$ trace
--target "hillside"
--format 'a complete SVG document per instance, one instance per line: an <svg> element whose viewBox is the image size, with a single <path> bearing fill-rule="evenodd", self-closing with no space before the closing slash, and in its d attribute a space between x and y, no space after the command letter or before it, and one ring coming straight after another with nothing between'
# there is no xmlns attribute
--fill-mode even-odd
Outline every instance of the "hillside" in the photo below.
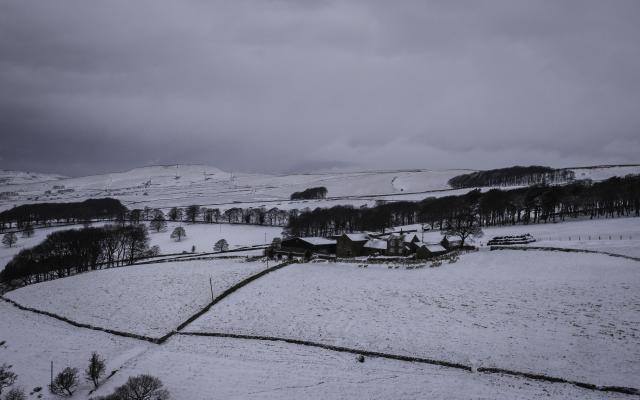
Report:
<svg viewBox="0 0 640 400"><path fill-rule="evenodd" d="M417 200L441 194L465 193L466 189L453 190L447 183L452 177L474 171L464 170L402 170L335 172L302 174L276 175L226 172L214 167L200 165L145 166L124 172L73 178L39 174L29 175L25 173L4 171L0 178L0 210L27 203L63 201L78 201L93 197L111 197L119 199L129 208L186 206L191 204L210 205L225 209L242 203L244 207L275 207L282 208L329 207L337 204L372 205L377 200ZM634 166L600 166L569 169L574 172L576 179L591 179L596 181L632 173L640 173L640 165ZM326 187L328 191L327 198L323 200L289 200L292 193L319 186Z"/></svg>

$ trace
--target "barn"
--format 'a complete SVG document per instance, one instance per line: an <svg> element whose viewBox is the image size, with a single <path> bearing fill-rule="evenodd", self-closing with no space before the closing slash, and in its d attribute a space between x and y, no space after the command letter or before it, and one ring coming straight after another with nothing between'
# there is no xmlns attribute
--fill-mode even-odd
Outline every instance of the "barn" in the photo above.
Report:
<svg viewBox="0 0 640 400"><path fill-rule="evenodd" d="M336 250L336 240L327 239L322 237L296 237L288 239L282 241L280 252L284 252L297 253L302 254L308 251L312 253L333 254Z"/></svg>

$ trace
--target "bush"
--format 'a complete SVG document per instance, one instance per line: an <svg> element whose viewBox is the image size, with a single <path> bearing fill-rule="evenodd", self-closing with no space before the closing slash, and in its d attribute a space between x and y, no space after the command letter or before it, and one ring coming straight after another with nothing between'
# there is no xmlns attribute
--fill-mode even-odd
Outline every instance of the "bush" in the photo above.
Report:
<svg viewBox="0 0 640 400"><path fill-rule="evenodd" d="M96 400L166 400L170 398L169 392L163 388L163 384L158 378L148 375L140 375L135 377L130 377L125 384L117 388L115 392L105 397L102 397Z"/></svg>
<svg viewBox="0 0 640 400"><path fill-rule="evenodd" d="M78 373L77 369L73 368L67 367L55 377L54 381L49 385L50 393L60 396L72 396L78 384Z"/></svg>
<svg viewBox="0 0 640 400"><path fill-rule="evenodd" d="M5 395L5 400L26 400L27 398L25 393L23 389L21 388L13 388Z"/></svg>
<svg viewBox="0 0 640 400"><path fill-rule="evenodd" d="M11 365L3 364L0 367L0 395L4 389L10 386L14 383L18 376L10 370L12 367Z"/></svg>

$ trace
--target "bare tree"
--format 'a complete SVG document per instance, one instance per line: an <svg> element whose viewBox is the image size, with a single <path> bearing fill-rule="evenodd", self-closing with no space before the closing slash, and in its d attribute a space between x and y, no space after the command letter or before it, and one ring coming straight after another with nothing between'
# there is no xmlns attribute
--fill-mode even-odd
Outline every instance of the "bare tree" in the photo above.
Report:
<svg viewBox="0 0 640 400"><path fill-rule="evenodd" d="M171 208L168 214L170 220L173 221L178 221L182 220L182 216L183 214L182 209L176 207L172 207L174 208Z"/></svg>
<svg viewBox="0 0 640 400"><path fill-rule="evenodd" d="M186 233L184 228L182 227L176 227L171 234L170 237L178 242L182 240L182 238L186 237Z"/></svg>
<svg viewBox="0 0 640 400"><path fill-rule="evenodd" d="M200 206L196 205L191 205L186 208L186 212L185 212L187 220L193 223L194 223L201 212L201 210Z"/></svg>
<svg viewBox="0 0 640 400"><path fill-rule="evenodd" d="M475 215L470 214L460 218L453 222L449 222L442 232L445 236L455 236L460 237L461 241L460 247L463 247L468 238L478 238L483 236L483 232L480 226L478 219Z"/></svg>
<svg viewBox="0 0 640 400"><path fill-rule="evenodd" d="M4 235L2 239L2 243L6 246L10 248L14 246L17 242L17 235L13 232L9 232Z"/></svg>
<svg viewBox="0 0 640 400"><path fill-rule="evenodd" d="M126 400L166 400L170 398L169 392L163 388L163 384L158 378L148 375L141 375L134 377L130 377L125 384L116 389L113 395L113 399Z"/></svg>
<svg viewBox="0 0 640 400"><path fill-rule="evenodd" d="M226 240L225 239L221 239L214 244L214 251L220 252L223 251L227 251L229 247L229 246Z"/></svg>
<svg viewBox="0 0 640 400"><path fill-rule="evenodd" d="M149 224L151 229L157 232L160 232L166 230L167 224L167 223L163 214L161 213L157 213L159 214L154 215L153 219L151 220Z"/></svg>
<svg viewBox="0 0 640 400"><path fill-rule="evenodd" d="M12 365L2 364L0 367L0 395L4 389L10 386L14 383L17 378L17 375L11 371Z"/></svg>
<svg viewBox="0 0 640 400"><path fill-rule="evenodd" d="M78 384L78 373L77 369L73 368L67 367L55 377L53 381L49 386L50 392L55 395L62 396L72 396Z"/></svg>
<svg viewBox="0 0 640 400"><path fill-rule="evenodd" d="M92 382L96 389L99 385L101 377L104 375L106 367L105 364L105 360L99 356L96 352L93 352L89 361L89 365L85 371L86 380Z"/></svg>

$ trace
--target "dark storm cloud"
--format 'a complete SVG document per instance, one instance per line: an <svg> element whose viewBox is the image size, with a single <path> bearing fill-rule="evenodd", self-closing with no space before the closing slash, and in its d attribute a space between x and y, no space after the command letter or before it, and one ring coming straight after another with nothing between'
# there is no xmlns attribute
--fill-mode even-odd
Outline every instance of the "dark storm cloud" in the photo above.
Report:
<svg viewBox="0 0 640 400"><path fill-rule="evenodd" d="M447 168L478 168L531 163L557 165L639 162L640 145L640 4L636 1L395 1L243 1L223 2L117 1L62 1L0 0L0 167L50 171L78 175L155 163L201 162L227 169L254 171L284 171L351 166L383 168L408 167Z"/></svg>

